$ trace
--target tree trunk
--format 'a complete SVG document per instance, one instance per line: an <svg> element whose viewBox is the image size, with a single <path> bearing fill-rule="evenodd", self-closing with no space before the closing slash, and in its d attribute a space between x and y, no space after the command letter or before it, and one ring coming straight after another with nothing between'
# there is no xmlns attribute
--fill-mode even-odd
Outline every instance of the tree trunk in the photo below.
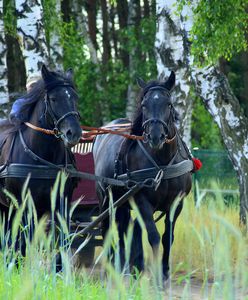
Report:
<svg viewBox="0 0 248 300"><path fill-rule="evenodd" d="M132 119L133 113L135 110L136 105L137 91L135 79L135 76L137 76L136 72L135 57L137 51L136 47L132 47L132 48L129 54L129 67L128 65L129 72L129 76L130 78L127 93L126 118ZM128 7L128 21L127 25L131 28L133 28L136 24L136 15L137 13L136 0L130 0Z"/></svg>
<svg viewBox="0 0 248 300"><path fill-rule="evenodd" d="M103 66L106 66L108 63L111 56L110 43L109 39L108 24L109 17L108 16L108 11L107 4L106 0L101 0L102 21L103 22L102 33L102 39L103 49L102 60Z"/></svg>
<svg viewBox="0 0 248 300"><path fill-rule="evenodd" d="M118 54L118 42L116 30L115 21L116 10L114 6L112 5L111 4L110 11L110 15L109 13L111 25L111 31L110 29L112 44L113 42L114 54L114 59L118 59L119 55Z"/></svg>
<svg viewBox="0 0 248 300"><path fill-rule="evenodd" d="M63 60L62 62L63 56L63 50L60 42L60 38L59 34L58 25L57 23L60 23L61 9L61 4L60 0L57 0L54 7L53 8L56 15L54 19L58 20L57 21L55 25L55 29L54 27L50 33L49 31L49 43L48 47L49 57L49 63L58 70L63 70Z"/></svg>
<svg viewBox="0 0 248 300"><path fill-rule="evenodd" d="M97 1L95 0L87 0L85 6L87 12L88 18L88 30L90 38L96 50L98 49L97 38L96 39L97 33L97 27L96 23L97 11Z"/></svg>
<svg viewBox="0 0 248 300"><path fill-rule="evenodd" d="M164 66L177 66L176 70L179 75L179 82L180 88L178 94L178 87L176 87L177 96L184 98L188 95L189 90L190 76L196 92L202 99L207 109L210 113L220 129L223 140L235 169L238 175L240 191L240 219L243 223L247 223L248 203L248 184L247 180L248 168L248 132L247 127L248 121L240 107L239 102L232 92L227 79L217 66L203 68L199 68L193 65L193 59L189 53L190 45L188 41L188 33L192 27L192 12L189 7L185 6L180 16L175 13L176 9L176 0L166 1L159 0L157 6L157 11L159 19L158 27L156 48L158 52L158 68L161 74L168 71ZM183 64L183 68L178 67Z"/></svg>
<svg viewBox="0 0 248 300"><path fill-rule="evenodd" d="M121 1L117 1L117 12L119 21L119 25L122 32L125 28L126 29L128 21L128 4L127 0L123 0ZM129 55L128 51L125 46L128 42L128 40L125 36L124 38L120 36L119 38L120 40L120 54L123 64L124 68L129 68Z"/></svg>
<svg viewBox="0 0 248 300"><path fill-rule="evenodd" d="M6 57L7 51L4 26L3 17L3 0L0 0L0 49L0 105L8 102L9 101L8 88L7 66L7 55ZM0 115L0 119L4 116Z"/></svg>
<svg viewBox="0 0 248 300"><path fill-rule="evenodd" d="M17 30L23 53L25 61L26 71L26 76L29 77L38 75L40 68L43 63L47 63L48 59L48 54L45 37L43 22L43 11L41 3L41 0L16 0L17 24Z"/></svg>
<svg viewBox="0 0 248 300"><path fill-rule="evenodd" d="M144 13L143 14L145 18L149 18L150 14L150 11L149 0L144 0Z"/></svg>
<svg viewBox="0 0 248 300"><path fill-rule="evenodd" d="M184 140L190 149L191 143L191 127L192 105L192 98L190 95L190 91L191 81L188 70L189 65L188 58L188 45L184 39L182 32L185 30L178 25L178 16L173 14L173 9L177 8L172 6L172 2L176 5L177 0L171 1L158 0L156 10L157 18L157 26L155 47L157 59L157 66L159 77L162 79L169 76L171 70L175 71L176 75L176 85L173 94L173 99L176 109L179 113L180 119L179 130L182 135Z"/></svg>
<svg viewBox="0 0 248 300"><path fill-rule="evenodd" d="M203 101L207 109L210 113L220 129L223 140L229 154L229 156L238 175L240 195L240 219L242 223L247 223L248 203L248 183L247 179L248 169L248 121L240 107L238 99L236 98L231 89L227 79L223 73L216 67L209 67L202 69L192 68L192 78L196 86L197 93Z"/></svg>

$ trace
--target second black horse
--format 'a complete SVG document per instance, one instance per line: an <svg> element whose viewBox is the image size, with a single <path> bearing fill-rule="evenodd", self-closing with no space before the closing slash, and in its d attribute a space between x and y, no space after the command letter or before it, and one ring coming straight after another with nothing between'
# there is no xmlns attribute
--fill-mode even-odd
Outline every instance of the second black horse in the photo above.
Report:
<svg viewBox="0 0 248 300"><path fill-rule="evenodd" d="M168 278L170 249L174 238L174 226L183 206L182 200L178 205L171 221L169 216L172 205L178 196L187 195L191 188L191 172L193 168L193 163L189 151L179 135L175 125L177 114L171 100L171 91L175 83L175 75L173 71L166 82L153 81L146 83L139 79L139 84L141 88L137 109L132 124L131 134L144 136L144 141L140 142L129 140L119 136L108 135L96 137L93 149L96 175L104 176L137 182L145 181L152 183L150 187L144 187L133 196L145 224L150 244L157 258L160 241L160 236L153 217L154 211L160 211L166 213L165 224L165 231L162 237L163 250L162 261L164 279ZM130 220L130 207L128 203L117 209L116 214L116 221L118 225L120 244L120 258L122 268L126 262L124 239ZM136 267L141 272L144 268L144 259L142 245L142 235L140 223L136 220L134 224L134 229L130 263L132 267ZM97 182L97 192L100 199L101 209L106 209L109 205L107 186ZM124 194L126 190L122 188L112 187L114 201ZM109 222L107 218L102 224L104 237L109 227ZM117 124L128 122L126 119L119 119L110 123Z"/></svg>

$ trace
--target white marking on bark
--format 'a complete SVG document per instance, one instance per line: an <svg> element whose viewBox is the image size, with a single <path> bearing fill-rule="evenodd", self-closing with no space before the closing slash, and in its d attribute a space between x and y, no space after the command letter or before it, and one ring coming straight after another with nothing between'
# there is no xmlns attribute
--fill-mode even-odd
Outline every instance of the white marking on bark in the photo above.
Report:
<svg viewBox="0 0 248 300"><path fill-rule="evenodd" d="M248 134L245 141L245 142L243 146L243 153L246 159L248 159Z"/></svg>
<svg viewBox="0 0 248 300"><path fill-rule="evenodd" d="M181 25L180 19L176 13L177 7L177 0L171 0L167 1L161 0L157 0L156 10L158 18L155 45L157 60L157 66L159 77L167 77L170 75L170 71L173 70L176 72L176 86L175 91L172 96L172 100L181 118L180 126L180 130L186 143L190 148L191 132L191 128L192 100L189 95L190 89L190 79L187 71L188 65L187 67L188 62L185 60L182 30L181 29L185 30L185 25Z"/></svg>
<svg viewBox="0 0 248 300"><path fill-rule="evenodd" d="M3 18L0 18L0 104L3 104L9 102L8 87L7 68L7 64L6 57L7 49L5 39L4 25ZM0 3L0 15L3 16L3 1L1 0Z"/></svg>
<svg viewBox="0 0 248 300"><path fill-rule="evenodd" d="M27 77L29 77L34 73L38 73L40 65L47 62L48 53L46 45L44 29L43 24L43 11L41 3L41 0L35 0L37 1L29 0L16 0L16 10L18 15L17 22L17 29L25 61L26 72Z"/></svg>
<svg viewBox="0 0 248 300"><path fill-rule="evenodd" d="M233 128L238 127L240 125L240 121L238 117L235 116L232 110L232 109L231 105L226 105L222 108L225 108L226 112L226 120L227 120L230 127Z"/></svg>
<svg viewBox="0 0 248 300"><path fill-rule="evenodd" d="M63 69L62 65L62 61L63 51L60 41L59 29L57 28L53 28L52 32L50 34L50 42L49 53L50 59L53 64L57 70L61 70ZM58 20L60 20L61 8L61 1L56 1L55 6L55 12L57 16Z"/></svg>

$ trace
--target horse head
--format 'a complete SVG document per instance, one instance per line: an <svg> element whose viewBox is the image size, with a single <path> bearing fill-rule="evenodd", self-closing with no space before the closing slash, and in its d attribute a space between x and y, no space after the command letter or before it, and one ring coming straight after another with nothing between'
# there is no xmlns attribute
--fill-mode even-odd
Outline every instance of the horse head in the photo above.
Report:
<svg viewBox="0 0 248 300"><path fill-rule="evenodd" d="M175 84L175 73L171 72L170 76L166 81L162 82L154 81L146 83L141 79L137 80L139 86L142 88L140 98L140 105L142 124L142 128L145 141L149 143L150 147L156 150L161 149L166 141L168 142L170 140L175 136L175 130L174 126L175 116L176 112L171 101L171 97L170 92Z"/></svg>
<svg viewBox="0 0 248 300"><path fill-rule="evenodd" d="M43 81L44 81L46 93L45 96L45 112L46 122L48 126L54 128L56 135L62 139L66 147L71 147L78 143L81 137L82 133L79 121L79 114L77 110L76 105L78 98L72 79L73 79L73 73L71 69L67 70L63 75L59 73L50 71L43 64L41 72Z"/></svg>

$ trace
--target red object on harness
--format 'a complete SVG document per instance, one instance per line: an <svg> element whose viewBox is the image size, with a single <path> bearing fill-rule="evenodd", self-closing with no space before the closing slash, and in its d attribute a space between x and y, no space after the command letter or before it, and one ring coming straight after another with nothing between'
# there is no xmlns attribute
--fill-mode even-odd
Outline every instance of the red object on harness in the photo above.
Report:
<svg viewBox="0 0 248 300"><path fill-rule="evenodd" d="M192 158L194 165L194 171L196 171L200 170L202 166L202 162L198 159L196 158Z"/></svg>

